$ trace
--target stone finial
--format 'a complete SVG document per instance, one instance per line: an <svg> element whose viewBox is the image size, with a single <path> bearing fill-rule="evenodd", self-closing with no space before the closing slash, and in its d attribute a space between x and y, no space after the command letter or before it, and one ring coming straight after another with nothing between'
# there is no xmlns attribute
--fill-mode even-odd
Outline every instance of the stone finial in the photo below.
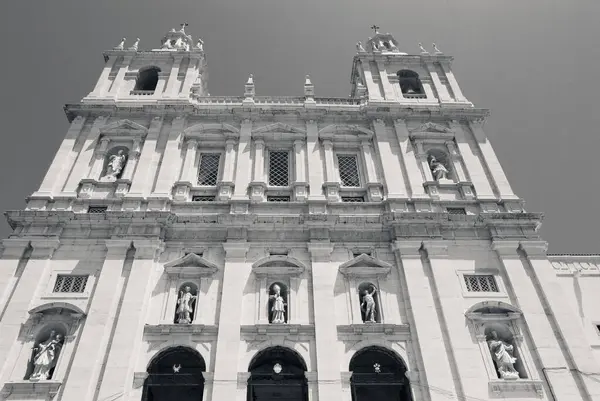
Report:
<svg viewBox="0 0 600 401"><path fill-rule="evenodd" d="M308 85L312 85L312 83L310 79L310 77L311 76L307 75L305 77L305 86Z"/></svg>
<svg viewBox="0 0 600 401"><path fill-rule="evenodd" d="M185 35L185 27L189 25L188 23L184 23L180 24L181 27L180 32L184 33Z"/></svg>
<svg viewBox="0 0 600 401"><path fill-rule="evenodd" d="M199 50L203 51L203 45L204 43L202 39L200 38L198 38L195 48Z"/></svg>
<svg viewBox="0 0 600 401"><path fill-rule="evenodd" d="M115 47L114 46L114 50L122 50L124 49L124 45L126 40L126 38L122 38L120 43Z"/></svg>
<svg viewBox="0 0 600 401"><path fill-rule="evenodd" d="M306 75L305 77L304 90L304 94L306 98L310 98L314 97L314 86L312 83L309 75Z"/></svg>
<svg viewBox="0 0 600 401"><path fill-rule="evenodd" d="M422 54L430 54L422 45L422 43L418 43L418 45L420 48L421 55Z"/></svg>
<svg viewBox="0 0 600 401"><path fill-rule="evenodd" d="M139 38L136 38L136 40L132 46L128 48L130 49L127 50L132 50L137 51L138 49L139 44L140 40Z"/></svg>
<svg viewBox="0 0 600 401"><path fill-rule="evenodd" d="M255 93L255 87L253 79L253 74L250 74L247 81L245 85L245 91L244 95L246 99L250 99L254 97Z"/></svg>
<svg viewBox="0 0 600 401"><path fill-rule="evenodd" d="M253 79L253 74L250 74L249 76L246 84L249 85L251 84L252 85L254 84Z"/></svg>
<svg viewBox="0 0 600 401"><path fill-rule="evenodd" d="M432 44L434 50L434 54L443 54L437 47L435 43Z"/></svg>
<svg viewBox="0 0 600 401"><path fill-rule="evenodd" d="M361 42L362 41L358 41L356 45L357 51L357 52L361 53L359 52L365 52L365 50Z"/></svg>

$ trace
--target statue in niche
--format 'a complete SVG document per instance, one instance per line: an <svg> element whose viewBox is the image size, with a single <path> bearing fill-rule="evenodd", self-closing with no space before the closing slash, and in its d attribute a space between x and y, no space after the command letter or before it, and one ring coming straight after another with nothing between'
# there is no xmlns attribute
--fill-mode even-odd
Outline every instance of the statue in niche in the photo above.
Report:
<svg viewBox="0 0 600 401"><path fill-rule="evenodd" d="M47 380L51 378L51 370L55 367L63 342L63 336L60 334L56 334L56 331L52 330L47 340L38 344L34 349L33 366L33 371L29 378L30 381L34 381Z"/></svg>
<svg viewBox="0 0 600 401"><path fill-rule="evenodd" d="M491 331L488 341L488 345L494 360L496 363L498 372L502 379L519 379L519 372L514 367L514 363L518 360L512 354L514 347L510 344L499 339L498 335L496 331Z"/></svg>
<svg viewBox="0 0 600 401"><path fill-rule="evenodd" d="M125 166L127 160L127 156L123 150L119 150L116 154L110 156L109 159L106 172L102 180L105 181L115 181L119 177L123 170Z"/></svg>
<svg viewBox="0 0 600 401"><path fill-rule="evenodd" d="M441 180L448 180L448 176L449 172L447 168L444 165L444 164L438 161L435 156L431 155L430 158L429 165L433 176L435 180L439 182Z"/></svg>
<svg viewBox="0 0 600 401"><path fill-rule="evenodd" d="M184 290L180 291L179 297L177 303L177 324L190 324L192 321L191 317L193 314L193 307L197 297L191 293L191 286L185 286Z"/></svg>
<svg viewBox="0 0 600 401"><path fill-rule="evenodd" d="M272 300L271 313L271 319L270 323L285 323L285 308L286 304L281 294L281 289L279 285L275 284L272 288L274 293L268 297Z"/></svg>
<svg viewBox="0 0 600 401"><path fill-rule="evenodd" d="M376 293L376 289L372 284L370 287L371 293L368 289L363 290L362 295L361 309L364 314L364 323L375 323L376 306L374 296Z"/></svg>

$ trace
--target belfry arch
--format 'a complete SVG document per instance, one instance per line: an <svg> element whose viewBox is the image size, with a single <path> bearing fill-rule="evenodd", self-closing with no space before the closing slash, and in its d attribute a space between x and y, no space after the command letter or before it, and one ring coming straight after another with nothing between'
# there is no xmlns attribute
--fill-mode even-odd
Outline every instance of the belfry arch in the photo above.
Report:
<svg viewBox="0 0 600 401"><path fill-rule="evenodd" d="M401 358L392 351L378 346L369 346L356 352L350 361L349 370L352 373L351 380L352 401L368 401L372 400L383 401L412 401L412 397L409 380L406 375L407 367Z"/></svg>
<svg viewBox="0 0 600 401"><path fill-rule="evenodd" d="M251 361L249 366L250 378L248 379L247 394L247 401L308 401L308 391L307 380L305 374L307 367L305 362L297 352L285 347L279 346L273 346L265 349L259 352Z"/></svg>
<svg viewBox="0 0 600 401"><path fill-rule="evenodd" d="M144 383L142 401L168 401L172 400L183 401L202 401L204 389L204 378L203 374L206 370L206 365L204 360L198 352L189 348L181 346L175 346L167 349L158 354L150 363L147 369L148 375Z"/></svg>

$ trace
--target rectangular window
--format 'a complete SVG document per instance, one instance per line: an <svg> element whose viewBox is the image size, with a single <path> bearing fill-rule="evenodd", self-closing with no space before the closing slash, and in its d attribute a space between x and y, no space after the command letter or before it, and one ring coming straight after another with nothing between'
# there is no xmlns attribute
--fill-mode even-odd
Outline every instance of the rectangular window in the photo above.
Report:
<svg viewBox="0 0 600 401"><path fill-rule="evenodd" d="M268 185L271 186L285 187L289 186L289 151L270 151L269 154Z"/></svg>
<svg viewBox="0 0 600 401"><path fill-rule="evenodd" d="M493 275L463 275L468 292L499 292L495 279Z"/></svg>
<svg viewBox="0 0 600 401"><path fill-rule="evenodd" d="M360 187L360 183L357 158L355 155L337 155L338 165L340 178L342 187Z"/></svg>
<svg viewBox="0 0 600 401"><path fill-rule="evenodd" d="M341 196L341 201L347 203L360 203L365 202L365 201L364 197L360 196Z"/></svg>
<svg viewBox="0 0 600 401"><path fill-rule="evenodd" d="M290 196L267 196L267 201L270 202L290 202Z"/></svg>
<svg viewBox="0 0 600 401"><path fill-rule="evenodd" d="M200 195L196 196L192 196L192 201L195 202L212 202L215 200L215 196L203 196Z"/></svg>
<svg viewBox="0 0 600 401"><path fill-rule="evenodd" d="M56 280L55 284L52 292L59 293L83 293L85 289L88 278L88 275L62 275L58 274Z"/></svg>
<svg viewBox="0 0 600 401"><path fill-rule="evenodd" d="M464 208L447 208L447 212L452 215L466 215L466 209Z"/></svg>
<svg viewBox="0 0 600 401"><path fill-rule="evenodd" d="M106 213L107 209L107 206L89 206L88 211L89 214L102 214Z"/></svg>
<svg viewBox="0 0 600 401"><path fill-rule="evenodd" d="M200 158L200 162L198 174L198 184L202 186L216 186L218 178L220 159L220 153L201 153Z"/></svg>

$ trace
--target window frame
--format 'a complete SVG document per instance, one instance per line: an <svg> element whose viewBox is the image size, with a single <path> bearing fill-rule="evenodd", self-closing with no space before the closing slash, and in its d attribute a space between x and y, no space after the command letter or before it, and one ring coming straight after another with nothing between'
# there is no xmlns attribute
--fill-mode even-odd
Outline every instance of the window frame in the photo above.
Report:
<svg viewBox="0 0 600 401"><path fill-rule="evenodd" d="M366 189L365 186L366 179L364 176L364 162L362 159L361 152L354 150L340 149L334 150L334 169L340 184L340 191L351 191L362 190ZM342 180L340 172L339 161L339 156L346 157L354 157L356 161L357 174L359 185L357 186L343 186Z"/></svg>
<svg viewBox="0 0 600 401"><path fill-rule="evenodd" d="M85 299L90 298L91 290L95 285L96 275L89 271L83 271L75 273L72 269L58 269L52 271L46 285L45 289L40 297L40 300L53 299ZM53 290L56 282L59 275L70 276L87 276L85 288L83 292L54 292Z"/></svg>
<svg viewBox="0 0 600 401"><path fill-rule="evenodd" d="M473 269L464 269L456 270L457 277L459 281L462 294L464 298L501 298L508 299L508 295L501 275L500 274L499 270L492 268L480 268L476 269L472 268ZM497 292L493 291L469 291L465 280L465 276L470 276L472 275L493 276L498 290Z"/></svg>
<svg viewBox="0 0 600 401"><path fill-rule="evenodd" d="M224 166L224 150L219 149L207 148L199 149L198 147L196 159L194 163L194 168L196 172L196 177L195 188L206 189L216 189L220 181L222 181L222 177ZM217 170L217 176L216 180L215 185L201 185L199 181L201 163L203 154L219 154L219 164Z"/></svg>
<svg viewBox="0 0 600 401"><path fill-rule="evenodd" d="M293 168L295 164L294 153L291 149L282 147L271 147L265 144L265 149L264 151L265 155L264 160L265 158L265 174L267 189L279 190L284 189L289 189L291 190L293 182L293 177L295 176L295 172ZM270 184L270 178L271 174L270 167L271 153L278 153L281 152L286 152L288 156L288 168L287 166L288 186L278 186ZM282 196L287 196L285 195L279 195ZM278 196L273 194L271 195Z"/></svg>

